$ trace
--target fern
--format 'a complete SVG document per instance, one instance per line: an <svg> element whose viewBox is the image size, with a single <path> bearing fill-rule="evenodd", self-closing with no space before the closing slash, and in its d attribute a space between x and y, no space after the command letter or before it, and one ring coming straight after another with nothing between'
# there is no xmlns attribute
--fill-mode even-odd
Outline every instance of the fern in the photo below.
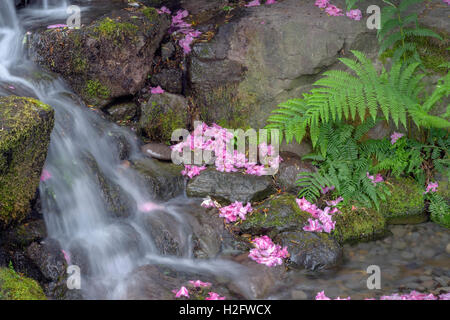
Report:
<svg viewBox="0 0 450 320"><path fill-rule="evenodd" d="M398 6L388 1L383 1L389 5L383 8L381 14L381 27L377 34L378 39L380 43L380 55L389 49L395 50L392 56L394 64L401 59L402 59L404 63L421 62L421 60L415 44L408 41L408 38L415 37L432 37L442 40L441 36L429 29L423 28L419 26L417 13L413 13L407 14L409 8L414 4L423 2L423 0L402 0Z"/></svg>
<svg viewBox="0 0 450 320"><path fill-rule="evenodd" d="M377 122L370 119L364 123L356 127L340 122L334 125L328 124L321 127L319 134L321 138L325 140L328 147L325 156L315 153L304 156L303 159L310 159L319 167L318 171L313 173L305 172L300 173L298 177L297 183L300 188L299 197L304 197L310 201L314 201L321 196L322 188L334 186L337 194L343 197L345 202L357 202L369 207L374 205L378 207L380 199L383 200L387 192L386 188L379 184L375 185L368 179L367 172L372 171L371 160L372 153L366 151L370 148L365 148L366 144L359 141Z"/></svg>
<svg viewBox="0 0 450 320"><path fill-rule="evenodd" d="M436 193L428 193L427 198L429 201L429 207L428 209L430 213L431 220L436 223L441 225L447 228L450 228L450 207L449 205L442 196Z"/></svg>
<svg viewBox="0 0 450 320"><path fill-rule="evenodd" d="M407 119L411 119L418 127L431 128L446 128L450 127L450 122L443 117L432 115L430 113L437 102L450 93L450 79L447 73L433 93L422 104L420 100L423 95L422 74L417 74L418 62L406 66L400 61L394 64L389 71L384 70L379 75L372 63L362 52L352 51L357 61L341 57L340 61L349 67L354 73L335 70L325 72L323 77L314 83L314 88L301 99L292 99L279 105L268 119L267 129L277 128L283 133L287 143L295 139L299 143L309 134L313 147L317 146L324 156L327 150L326 139L319 139L322 126L344 120L359 120L364 123L368 118L374 120L380 110L386 121L392 120L397 127L400 123L407 128Z"/></svg>

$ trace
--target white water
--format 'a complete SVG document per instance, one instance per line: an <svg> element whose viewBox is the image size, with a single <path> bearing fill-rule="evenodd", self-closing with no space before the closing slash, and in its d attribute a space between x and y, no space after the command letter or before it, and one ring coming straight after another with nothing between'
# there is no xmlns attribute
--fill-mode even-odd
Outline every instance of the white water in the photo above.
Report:
<svg viewBox="0 0 450 320"><path fill-rule="evenodd" d="M20 16L24 18L20 23L13 7L13 0L0 0L0 96L15 94L35 97L53 107L55 111L55 126L52 134L46 167L53 177L40 186L42 204L49 237L59 240L63 249L69 253L80 252L87 260L88 275L82 273L82 292L84 298L116 299L126 297L127 284L123 280L137 267L152 263L165 264L210 273L218 273L229 277L236 276L237 269L232 263L218 260L198 262L190 259L188 251L183 258L160 256L148 231L142 226L147 214L135 209L128 218L117 218L108 212L90 166L94 162L101 173L120 188L121 192L131 198L135 207L141 203L152 200L153 196L147 193L135 183L138 179L134 171L122 168L114 140L111 135L123 135L131 145L136 146L135 137L128 132L102 119L79 102L61 79L47 76L35 79L33 71L44 73L25 57L22 47L22 41L24 34L22 27L37 17L44 23L46 14L64 11L69 3L60 0L60 6L44 1L42 7L27 9ZM189 243L190 235L189 228L182 215L167 203L162 205L167 213L173 216L179 222L178 229L182 238ZM140 156L135 147L133 157Z"/></svg>

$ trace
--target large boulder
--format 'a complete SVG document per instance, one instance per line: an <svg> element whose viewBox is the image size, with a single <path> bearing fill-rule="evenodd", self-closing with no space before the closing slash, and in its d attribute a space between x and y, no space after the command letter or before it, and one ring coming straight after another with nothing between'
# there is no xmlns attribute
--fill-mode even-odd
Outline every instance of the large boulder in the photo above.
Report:
<svg viewBox="0 0 450 320"><path fill-rule="evenodd" d="M88 103L102 107L118 97L132 95L139 91L143 86L151 69L151 61L165 34L170 25L170 19L168 15L159 15L154 8L139 7L116 11L80 29L60 29L46 30L36 34L31 41L31 46L34 51L37 62L62 75L79 95Z"/></svg>
<svg viewBox="0 0 450 320"><path fill-rule="evenodd" d="M388 224L415 224L427 221L428 217L425 210L424 197L423 193L425 188L420 187L417 182L410 178L400 178L398 179L392 179L386 182L390 191L390 195L385 202L382 203L380 208Z"/></svg>
<svg viewBox="0 0 450 320"><path fill-rule="evenodd" d="M188 182L186 192L189 197L205 197L210 196L220 201L229 202L239 201L245 203L263 200L275 192L271 176L265 176L247 175L239 172L229 173L217 171L213 168L209 168L198 175Z"/></svg>
<svg viewBox="0 0 450 320"><path fill-rule="evenodd" d="M312 82L318 79L323 71L334 66L340 57L351 49L357 49L375 55L377 50L376 32L367 28L365 19L354 21L345 17L328 17L324 11L319 9L310 1L285 0L276 4L233 10L234 16L229 22L220 26L216 35L210 42L199 42L194 45L192 54L189 59L189 78L193 96L205 121L215 121L226 126L262 128L265 124L267 117L277 104L290 98L301 97L301 93L310 89ZM343 1L338 1L337 5L344 7Z"/></svg>
<svg viewBox="0 0 450 320"><path fill-rule="evenodd" d="M11 96L0 98L0 228L4 228L13 223L22 221L31 210L30 203L35 196L40 180L41 172L45 161L50 140L50 136L54 123L54 112L50 107L35 99Z"/></svg>

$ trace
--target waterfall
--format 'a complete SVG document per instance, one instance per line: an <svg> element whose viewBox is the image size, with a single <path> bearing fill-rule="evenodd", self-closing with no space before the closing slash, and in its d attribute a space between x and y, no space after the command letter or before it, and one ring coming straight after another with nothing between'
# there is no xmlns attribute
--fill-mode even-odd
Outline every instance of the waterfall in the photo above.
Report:
<svg viewBox="0 0 450 320"><path fill-rule="evenodd" d="M124 298L126 286L123 281L128 274L138 267L150 263L159 263L184 265L188 268L197 268L231 273L232 268L231 264L205 261L196 264L188 255L181 258L161 256L156 249L154 242L142 222L150 213L137 210L139 204L154 200L154 196L135 184L140 175L130 169L125 171L121 164L114 136L121 136L129 145L133 146L132 156L139 156L135 135L103 119L80 103L63 81L50 74L40 78L33 77L33 71L38 70L41 74L45 72L30 62L22 52L22 40L24 36L21 26L28 21L19 21L12 0L2 1L0 3L0 95L9 95L24 91L24 95L33 96L50 105L55 111L55 123L45 167L52 177L40 186L41 200L49 237L57 239L63 249L71 254L76 252L81 254L85 259L89 275L83 276L82 292L85 298ZM132 209L127 217L114 217L106 206L97 179L100 174L118 188L121 194L130 199ZM190 240L189 227L182 214L167 203L160 203L166 213L179 222L178 229L187 244ZM5 84L16 86L16 92L4 91ZM43 7L47 8L51 4L44 0Z"/></svg>

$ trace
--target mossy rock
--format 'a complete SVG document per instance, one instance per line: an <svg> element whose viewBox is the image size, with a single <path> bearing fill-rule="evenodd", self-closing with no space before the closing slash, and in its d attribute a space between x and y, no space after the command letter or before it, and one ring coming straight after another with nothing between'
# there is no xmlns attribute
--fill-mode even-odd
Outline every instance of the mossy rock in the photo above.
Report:
<svg viewBox="0 0 450 320"><path fill-rule="evenodd" d="M155 94L151 96L147 103L141 105L141 109L142 113L139 122L139 130L141 134L153 141L169 142L171 141L172 133L177 129L187 128L189 123L188 104L187 100L183 96L167 93Z"/></svg>
<svg viewBox="0 0 450 320"><path fill-rule="evenodd" d="M41 173L45 161L50 140L50 136L54 125L54 112L50 107L35 99L13 96L0 98L0 225L0 229L24 219L31 209L30 202L35 196L39 185Z"/></svg>
<svg viewBox="0 0 450 320"><path fill-rule="evenodd" d="M312 218L311 214L301 210L295 201L296 197L291 194L280 194L270 198L258 206L254 208L254 210L240 226L241 232L253 234L267 234L274 235L281 232L297 230L301 230L309 218Z"/></svg>
<svg viewBox="0 0 450 320"><path fill-rule="evenodd" d="M335 229L333 235L341 243L354 243L364 241L371 241L383 237L386 233L386 221L383 214L373 209L362 208L358 208L354 210L348 207L340 209L341 213L336 213L333 220L336 221Z"/></svg>
<svg viewBox="0 0 450 320"><path fill-rule="evenodd" d="M0 300L45 300L47 299L42 289L36 281L32 279L24 277L24 276L17 273L11 268L0 268Z"/></svg>
<svg viewBox="0 0 450 320"><path fill-rule="evenodd" d="M428 217L425 211L423 189L412 178L401 178L397 179L392 179L386 182L391 194L387 197L387 201L381 204L380 209L385 217L388 224L418 224L427 221Z"/></svg>
<svg viewBox="0 0 450 320"><path fill-rule="evenodd" d="M54 72L61 74L74 90L86 103L101 108L106 107L117 98L134 95L145 85L152 68L151 63L156 52L170 25L170 15L159 15L154 8L139 7L114 11L79 29L57 29L45 30L34 33L30 40L30 46L33 51L32 57L40 64Z"/></svg>

